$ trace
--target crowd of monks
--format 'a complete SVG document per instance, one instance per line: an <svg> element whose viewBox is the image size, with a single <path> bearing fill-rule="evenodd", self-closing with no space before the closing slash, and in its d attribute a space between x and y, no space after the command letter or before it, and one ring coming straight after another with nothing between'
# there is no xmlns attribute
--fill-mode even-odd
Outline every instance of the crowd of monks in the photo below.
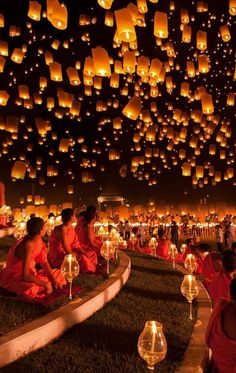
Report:
<svg viewBox="0 0 236 373"><path fill-rule="evenodd" d="M61 211L61 217L62 223L54 228L48 240L48 249L43 240L46 230L45 222L40 217L32 217L27 223L27 235L19 240L11 247L7 256L6 266L0 273L0 286L8 291L17 295L20 299L30 302L44 297L52 293L54 289L63 287L66 283L60 269L66 254L71 254L75 255L80 265L80 272L96 273L99 267L100 253L102 242L95 234L94 225L96 218L96 208L89 205L87 209L76 218L72 209L68 208ZM206 342L212 350L212 371L222 373L236 373L236 243L232 243L232 249L220 252L203 243L195 247L193 240L189 238L186 242L186 249L184 253L177 253L175 261L183 264L188 254L194 254L197 261L196 273L201 274L204 279L204 284L211 298L214 307L206 333ZM158 233L155 255L166 260L173 260L173 255L169 252L170 241L164 231L160 229ZM128 249L142 252L153 255L153 250L141 243L138 230L134 228L133 233L136 239L128 242Z"/></svg>

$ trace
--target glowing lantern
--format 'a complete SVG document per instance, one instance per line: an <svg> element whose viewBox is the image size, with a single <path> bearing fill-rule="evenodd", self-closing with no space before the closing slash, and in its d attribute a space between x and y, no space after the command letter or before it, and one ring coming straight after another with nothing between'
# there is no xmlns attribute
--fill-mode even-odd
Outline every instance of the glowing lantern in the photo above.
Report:
<svg viewBox="0 0 236 373"><path fill-rule="evenodd" d="M4 15L0 13L0 27L3 28L4 26Z"/></svg>
<svg viewBox="0 0 236 373"><path fill-rule="evenodd" d="M122 118L118 117L117 117L113 119L113 127L116 131L117 130L122 128Z"/></svg>
<svg viewBox="0 0 236 373"><path fill-rule="evenodd" d="M61 139L60 142L59 147L59 151L64 153L68 152L69 143L69 139Z"/></svg>
<svg viewBox="0 0 236 373"><path fill-rule="evenodd" d="M113 12L107 11L105 15L105 20L104 22L106 26L113 27L114 23L114 16Z"/></svg>
<svg viewBox="0 0 236 373"><path fill-rule="evenodd" d="M232 106L234 106L235 102L235 93L230 92L229 94L228 92L227 99L227 105Z"/></svg>
<svg viewBox="0 0 236 373"><path fill-rule="evenodd" d="M110 86L113 88L118 88L119 86L119 74L118 74L114 72L111 74L110 81Z"/></svg>
<svg viewBox="0 0 236 373"><path fill-rule="evenodd" d="M28 86L24 85L19 85L18 88L19 93L19 97L23 99L29 99L30 97Z"/></svg>
<svg viewBox="0 0 236 373"><path fill-rule="evenodd" d="M41 17L41 4L40 4L36 1L29 1L29 2L28 17L36 21L40 21Z"/></svg>
<svg viewBox="0 0 236 373"><path fill-rule="evenodd" d="M15 179L22 179L22 181L25 177L26 169L26 164L24 162L20 161L15 161L14 165L11 172L11 177Z"/></svg>
<svg viewBox="0 0 236 373"><path fill-rule="evenodd" d="M217 182L221 182L222 175L220 171L215 171L214 181L217 183Z"/></svg>
<svg viewBox="0 0 236 373"><path fill-rule="evenodd" d="M214 107L212 97L210 94L206 93L204 93L201 97L202 110L203 114L210 114L214 113Z"/></svg>
<svg viewBox="0 0 236 373"><path fill-rule="evenodd" d="M144 77L148 75L149 62L149 58L145 57L146 56L142 56L138 58L137 70L137 74L142 77Z"/></svg>
<svg viewBox="0 0 236 373"><path fill-rule="evenodd" d="M134 96L129 100L129 101L122 111L122 114L130 119L135 120L137 119L141 111L142 105L140 97Z"/></svg>
<svg viewBox="0 0 236 373"><path fill-rule="evenodd" d="M5 91L0 91L0 105L2 106L6 106L9 98L9 94Z"/></svg>
<svg viewBox="0 0 236 373"><path fill-rule="evenodd" d="M74 193L74 189L73 185L68 185L68 194L73 194Z"/></svg>
<svg viewBox="0 0 236 373"><path fill-rule="evenodd" d="M168 21L167 14L163 12L159 12L157 11L155 12L154 25L154 35L158 38L168 38Z"/></svg>
<svg viewBox="0 0 236 373"><path fill-rule="evenodd" d="M7 131L13 134L13 133L17 133L18 131L18 121L19 123L18 117L14 116L7 116L6 119L6 131Z"/></svg>
<svg viewBox="0 0 236 373"><path fill-rule="evenodd" d="M70 110L70 114L72 114L74 116L79 116L81 107L81 103L79 101L75 100L73 100Z"/></svg>
<svg viewBox="0 0 236 373"><path fill-rule="evenodd" d="M62 71L61 64L56 62L51 62L49 65L50 72L50 76L51 80L56 81L61 81L63 80L62 75Z"/></svg>
<svg viewBox="0 0 236 373"><path fill-rule="evenodd" d="M149 10L148 9L147 5L146 0L137 0L138 11L141 13L145 13Z"/></svg>
<svg viewBox="0 0 236 373"><path fill-rule="evenodd" d="M85 183L92 182L94 181L92 173L85 171L83 171L82 174L82 182Z"/></svg>
<svg viewBox="0 0 236 373"><path fill-rule="evenodd" d="M27 195L27 202L31 203L33 199L33 196L31 195Z"/></svg>
<svg viewBox="0 0 236 373"><path fill-rule="evenodd" d="M206 50L207 48L207 32L199 30L197 33L197 48L202 51Z"/></svg>
<svg viewBox="0 0 236 373"><path fill-rule="evenodd" d="M19 48L15 48L13 51L13 52L11 56L11 60L16 63L21 64L24 57L24 52Z"/></svg>
<svg viewBox="0 0 236 373"><path fill-rule="evenodd" d="M93 62L95 71L95 75L102 76L110 76L111 74L110 64L109 57L107 52L104 48L100 47L95 47L97 48L92 48L92 50Z"/></svg>
<svg viewBox="0 0 236 373"><path fill-rule="evenodd" d="M209 150L209 154L211 155L215 155L216 153L216 145L214 144L210 144Z"/></svg>
<svg viewBox="0 0 236 373"><path fill-rule="evenodd" d="M231 38L231 36L229 28L227 25L224 25L220 27L220 30L221 36L224 42L228 42Z"/></svg>
<svg viewBox="0 0 236 373"><path fill-rule="evenodd" d="M191 176L191 164L187 162L184 162L182 168L182 175L185 176Z"/></svg>
<svg viewBox="0 0 236 373"><path fill-rule="evenodd" d="M78 73L77 69L72 67L68 67L66 71L71 85L77 86L78 85L81 83Z"/></svg>
<svg viewBox="0 0 236 373"><path fill-rule="evenodd" d="M0 55L4 56L8 56L8 46L7 42L0 40Z"/></svg>
<svg viewBox="0 0 236 373"><path fill-rule="evenodd" d="M110 9L112 5L113 1L114 0L98 0L98 4L105 9Z"/></svg>
<svg viewBox="0 0 236 373"><path fill-rule="evenodd" d="M0 56L0 72L1 74L4 70L5 62L6 64L6 59L4 57Z"/></svg>
<svg viewBox="0 0 236 373"><path fill-rule="evenodd" d="M202 54L198 56L198 68L200 73L208 73L209 71L208 56L206 55Z"/></svg>
<svg viewBox="0 0 236 373"><path fill-rule="evenodd" d="M60 40L56 39L55 38L51 45L52 48L56 50L59 48L60 44Z"/></svg>
<svg viewBox="0 0 236 373"><path fill-rule="evenodd" d="M135 52L129 51L124 54L123 61L123 71L129 73L133 73L135 72L136 62Z"/></svg>
<svg viewBox="0 0 236 373"><path fill-rule="evenodd" d="M180 95L184 97L188 97L189 95L190 84L186 82L182 82L181 84L181 88Z"/></svg>
<svg viewBox="0 0 236 373"><path fill-rule="evenodd" d="M115 160L119 160L120 158L120 152L118 150L114 149L109 149L109 159L110 161Z"/></svg>
<svg viewBox="0 0 236 373"><path fill-rule="evenodd" d="M229 13L233 16L235 16L236 14L236 0L229 0Z"/></svg>
<svg viewBox="0 0 236 373"><path fill-rule="evenodd" d="M186 43L190 43L191 42L191 38L192 32L191 26L187 25L184 25L182 32L182 41Z"/></svg>
<svg viewBox="0 0 236 373"><path fill-rule="evenodd" d="M199 180L199 178L203 178L204 176L204 167L202 166L196 166L196 176Z"/></svg>
<svg viewBox="0 0 236 373"><path fill-rule="evenodd" d="M181 23L185 24L189 23L189 16L188 9L182 8L181 9Z"/></svg>
<svg viewBox="0 0 236 373"><path fill-rule="evenodd" d="M68 18L67 9L65 5L66 4L61 4L56 0L47 0L47 17L54 27L60 30L65 30L67 27L67 22Z"/></svg>
<svg viewBox="0 0 236 373"><path fill-rule="evenodd" d="M189 77L194 77L195 75L195 67L193 62L191 61L187 61L187 73Z"/></svg>
<svg viewBox="0 0 236 373"><path fill-rule="evenodd" d="M115 10L115 15L117 27L117 30L118 34L122 41L127 42L133 42L137 39L135 30L131 15L127 9L123 8L116 11Z"/></svg>

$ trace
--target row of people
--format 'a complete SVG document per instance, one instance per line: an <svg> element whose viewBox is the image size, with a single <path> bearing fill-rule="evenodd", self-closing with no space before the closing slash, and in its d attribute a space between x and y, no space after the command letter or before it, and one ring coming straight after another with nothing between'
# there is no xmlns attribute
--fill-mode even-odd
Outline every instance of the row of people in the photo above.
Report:
<svg viewBox="0 0 236 373"><path fill-rule="evenodd" d="M16 242L10 249L7 256L6 266L0 273L0 286L11 293L15 294L23 300L30 301L44 297L52 292L54 288L60 288L66 284L65 280L60 269L66 254L75 254L80 265L80 271L85 272L96 273L98 266L98 259L100 255L101 242L95 236L93 230L93 224L96 210L91 206L85 211L81 215L74 230L73 224L75 221L75 216L72 209L64 209L61 214L62 223L54 228L49 238L49 251L43 241L46 231L46 225L42 218L36 217L32 217L27 223L27 235ZM40 269L37 269L38 264Z"/></svg>

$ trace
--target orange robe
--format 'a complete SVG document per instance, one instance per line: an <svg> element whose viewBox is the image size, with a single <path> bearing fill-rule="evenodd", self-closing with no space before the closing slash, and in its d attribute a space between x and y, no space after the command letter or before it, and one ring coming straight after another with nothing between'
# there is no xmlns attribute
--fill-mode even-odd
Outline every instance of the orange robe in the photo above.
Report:
<svg viewBox="0 0 236 373"><path fill-rule="evenodd" d="M202 268L202 275L203 275L206 282L208 284L210 283L216 274L217 273L214 266L213 257L211 253L209 253L206 257L203 263Z"/></svg>
<svg viewBox="0 0 236 373"><path fill-rule="evenodd" d="M0 273L0 286L12 293L15 293L19 297L27 301L31 301L35 299L40 299L46 296L45 288L38 285L34 283L27 282L22 280L23 261L14 254L17 247L25 238L22 238L14 243L10 249L7 256L6 266ZM48 276L44 270L37 271L35 267L35 263L41 264L47 262L47 250L46 246L43 241L36 243L32 251L30 259L29 270L30 275L31 275L42 281L49 282ZM54 277L64 286L66 282L60 270L54 268L53 273Z"/></svg>
<svg viewBox="0 0 236 373"><path fill-rule="evenodd" d="M212 351L213 366L218 373L236 373L236 340L227 337L222 329L221 322L222 317L222 313L226 307L230 305L229 301L222 300L217 303L213 310L206 332L206 343Z"/></svg>
<svg viewBox="0 0 236 373"><path fill-rule="evenodd" d="M84 247L80 243L73 227L71 226L67 234L67 240L69 245L71 249L75 254L80 265L80 272L90 272L94 273L96 270L97 260L97 256L95 252L86 247ZM49 249L48 258L51 265L56 268L60 268L63 262L66 253L63 247L61 241L57 237L54 230L49 238Z"/></svg>
<svg viewBox="0 0 236 373"><path fill-rule="evenodd" d="M158 241L158 245L156 249L156 255L160 257L165 259L169 259L170 255L169 254L169 247L170 241L167 239L164 240L160 239Z"/></svg>
<svg viewBox="0 0 236 373"><path fill-rule="evenodd" d="M229 300L229 288L231 281L231 280L223 271L219 271L214 277L211 282L208 286L208 291L213 303L214 304L215 304L222 298Z"/></svg>
<svg viewBox="0 0 236 373"><path fill-rule="evenodd" d="M93 224L86 224L84 217L80 217L75 228L75 231L79 240L80 244L81 244L90 249L95 251L97 255L100 255L101 245L102 247L102 242L99 238L95 237Z"/></svg>
<svg viewBox="0 0 236 373"><path fill-rule="evenodd" d="M142 253L147 254L151 254L151 249L148 247L140 247L140 245L139 241L136 241L133 245L129 240L128 245L128 250L141 252Z"/></svg>

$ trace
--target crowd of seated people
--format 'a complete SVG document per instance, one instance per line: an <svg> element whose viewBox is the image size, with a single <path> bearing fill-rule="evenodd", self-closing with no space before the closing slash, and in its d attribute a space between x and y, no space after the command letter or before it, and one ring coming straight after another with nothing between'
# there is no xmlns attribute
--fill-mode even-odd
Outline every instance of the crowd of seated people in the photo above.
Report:
<svg viewBox="0 0 236 373"><path fill-rule="evenodd" d="M13 244L8 253L5 268L0 271L0 287L12 294L16 295L21 299L30 302L41 299L53 292L53 289L61 288L67 283L61 272L61 266L66 255L69 254L75 255L79 263L81 273L95 273L102 268L98 266L98 259L100 252L102 242L95 237L93 225L95 220L96 210L94 206L89 206L86 212L81 214L77 222L73 209L69 208L62 210L61 215L61 219L62 223L54 228L51 233L48 240L48 249L43 239L46 233L47 224L43 219L33 216L27 221L27 234ZM74 229L73 222L76 225Z"/></svg>

